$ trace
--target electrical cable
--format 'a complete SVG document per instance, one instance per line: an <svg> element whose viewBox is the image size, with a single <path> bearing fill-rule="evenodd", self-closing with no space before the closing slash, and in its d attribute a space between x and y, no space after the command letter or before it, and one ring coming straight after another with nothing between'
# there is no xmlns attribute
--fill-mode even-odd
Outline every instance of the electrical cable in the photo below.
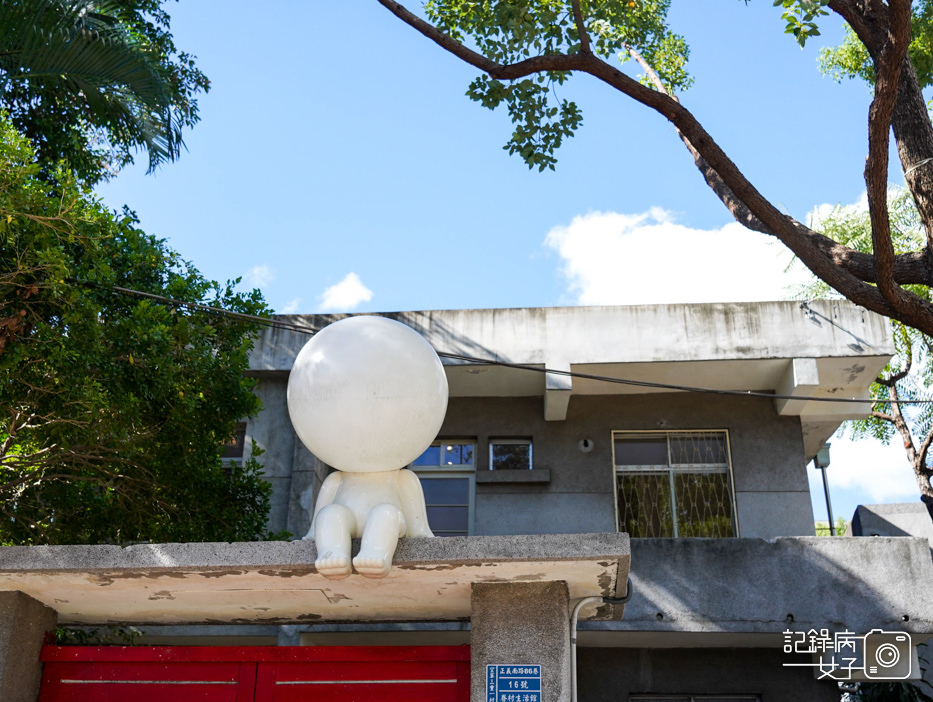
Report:
<svg viewBox="0 0 933 702"><path fill-rule="evenodd" d="M919 400L904 400L843 398L820 396L788 395L756 391L730 390L636 380L554 369L493 359L486 359L447 352L437 352L437 356L471 365L496 366L566 377L645 388L704 394L794 400L804 402L824 402L848 404L883 403L903 405L914 405L933 404L933 399ZM276 319L245 314L206 305L174 299L121 287L113 286L113 290L121 294L141 297L227 316L263 325L267 327L314 336L321 329L307 325L300 325Z"/></svg>
<svg viewBox="0 0 933 702"><path fill-rule="evenodd" d="M174 299L159 295L134 290L117 286L112 286L113 290L122 294L151 299L175 305L182 306L223 315L268 326L301 333L307 333L312 335L320 330L314 327L293 324L259 316L245 314L197 303Z"/></svg>

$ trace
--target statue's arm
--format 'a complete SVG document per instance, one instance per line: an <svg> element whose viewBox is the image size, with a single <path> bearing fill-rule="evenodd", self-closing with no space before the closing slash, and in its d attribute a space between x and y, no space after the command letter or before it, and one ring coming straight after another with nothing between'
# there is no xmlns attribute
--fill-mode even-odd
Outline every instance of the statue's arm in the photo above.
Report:
<svg viewBox="0 0 933 702"><path fill-rule="evenodd" d="M314 513L309 531L303 539L314 539L315 524L318 514L323 507L333 503L342 480L343 475L338 470L327 476L322 484L316 499L314 507Z"/></svg>
<svg viewBox="0 0 933 702"><path fill-rule="evenodd" d="M419 479L415 473L407 469L399 470L398 485L401 501L402 509L408 527L406 537L435 537L429 527L423 490Z"/></svg>

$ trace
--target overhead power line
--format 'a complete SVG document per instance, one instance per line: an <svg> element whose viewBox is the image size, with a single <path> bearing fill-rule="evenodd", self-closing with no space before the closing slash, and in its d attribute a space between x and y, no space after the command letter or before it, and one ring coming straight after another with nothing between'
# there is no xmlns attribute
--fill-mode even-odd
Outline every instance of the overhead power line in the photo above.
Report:
<svg viewBox="0 0 933 702"><path fill-rule="evenodd" d="M545 374L637 387L693 393L748 397L848 404L883 403L906 405L933 404L933 399L905 400L844 398L820 396L787 395L756 391L731 390L645 381L554 369L540 366L509 362L496 359L488 359L447 352L437 352L437 356L472 365L496 366ZM258 324L263 326L312 336L321 330L309 325L299 325L282 320L239 313L216 307L175 299L113 285L113 290L121 294L151 299L170 304L222 315Z"/></svg>

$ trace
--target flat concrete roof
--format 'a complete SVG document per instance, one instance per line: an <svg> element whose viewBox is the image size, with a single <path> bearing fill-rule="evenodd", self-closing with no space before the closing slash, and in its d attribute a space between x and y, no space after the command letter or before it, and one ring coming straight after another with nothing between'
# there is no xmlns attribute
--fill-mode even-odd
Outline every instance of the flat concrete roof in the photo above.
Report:
<svg viewBox="0 0 933 702"><path fill-rule="evenodd" d="M614 533L488 537L412 538L400 541L389 577L375 581L356 574L338 582L326 579L313 568L317 553L312 541L276 542L149 544L130 546L45 546L0 548L0 590L19 590L57 610L61 624L206 624L239 623L295 624L322 621L377 621L462 620L470 618L472 583L494 582L567 581L571 598L624 595L630 560L629 535Z"/></svg>
<svg viewBox="0 0 933 702"><path fill-rule="evenodd" d="M870 412L869 387L895 351L889 320L843 300L737 303L642 305L394 312L382 314L405 324L422 334L438 352L634 381L744 392L751 391L799 396L803 399L778 403L779 414L800 416L808 458L813 456L844 420L864 417ZM569 397L583 395L640 394L673 390L552 375L499 366L467 364L453 359L443 359L451 397L544 396L546 420L564 420ZM299 351L309 339L309 335L270 327L262 332L251 353L249 372L260 377L286 377ZM350 315L281 315L276 318L294 325L318 329ZM849 404L809 401L805 398L823 396L867 401Z"/></svg>

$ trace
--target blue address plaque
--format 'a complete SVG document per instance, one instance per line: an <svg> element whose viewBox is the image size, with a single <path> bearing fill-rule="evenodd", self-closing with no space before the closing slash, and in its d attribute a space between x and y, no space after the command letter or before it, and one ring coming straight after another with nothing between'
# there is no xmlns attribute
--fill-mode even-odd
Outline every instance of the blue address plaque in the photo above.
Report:
<svg viewBox="0 0 933 702"><path fill-rule="evenodd" d="M487 702L542 702L541 687L541 665L535 664L492 664L486 666L487 684Z"/></svg>

